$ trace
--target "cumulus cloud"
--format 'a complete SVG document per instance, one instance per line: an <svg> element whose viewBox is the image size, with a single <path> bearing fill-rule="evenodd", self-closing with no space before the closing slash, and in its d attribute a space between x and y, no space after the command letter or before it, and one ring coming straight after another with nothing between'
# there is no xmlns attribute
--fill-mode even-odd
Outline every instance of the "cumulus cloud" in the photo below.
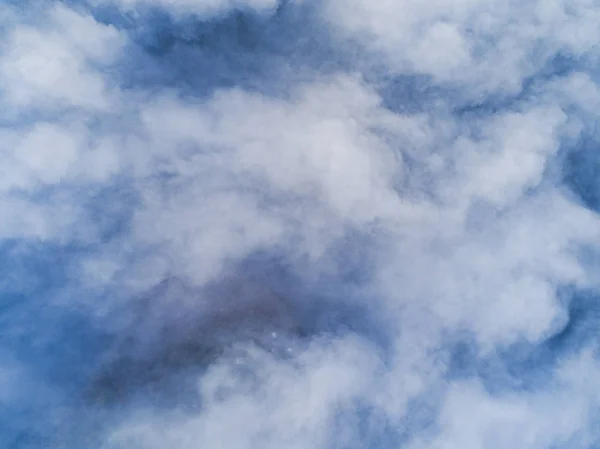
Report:
<svg viewBox="0 0 600 449"><path fill-rule="evenodd" d="M410 0L401 2L371 2L359 0L350 2L326 1L326 19L349 37L380 53L393 72L414 73L432 77L436 82L449 87L459 87L472 102L486 95L517 95L527 79L543 71L544 66L558 56L581 58L587 56L597 41L597 26L598 13L592 1L563 2L551 5L541 1L498 3L480 0L455 2L443 0L424 3Z"/></svg>
<svg viewBox="0 0 600 449"><path fill-rule="evenodd" d="M50 108L74 106L89 109L107 108L109 104L107 80L97 71L97 66L107 65L118 52L123 42L122 38L112 26L100 24L90 17L79 14L67 8L58 6L47 12L47 17L34 18L32 23L23 23L9 28L3 50L2 63L0 70L3 81L3 95L12 112L21 108Z"/></svg>
<svg viewBox="0 0 600 449"><path fill-rule="evenodd" d="M3 259L0 373L0 439L6 447L191 448L339 447L426 448L590 447L600 436L592 423L598 408L597 304L600 231L596 118L600 97L597 85L598 5L587 0L566 3L461 1L242 1L93 0L81 3L62 1L2 7L1 83L0 235Z"/></svg>

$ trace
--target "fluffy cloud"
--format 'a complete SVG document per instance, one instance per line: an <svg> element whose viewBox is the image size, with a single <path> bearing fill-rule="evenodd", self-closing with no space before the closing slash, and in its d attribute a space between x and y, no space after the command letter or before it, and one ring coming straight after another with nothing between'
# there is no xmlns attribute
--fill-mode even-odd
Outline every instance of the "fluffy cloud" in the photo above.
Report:
<svg viewBox="0 0 600 449"><path fill-rule="evenodd" d="M443 0L424 3L410 0L399 2L370 2L361 0L342 2L333 0L326 2L326 19L340 29L345 35L382 54L393 72L419 74L433 77L437 83L461 88L474 102L486 95L515 95L520 91L526 79L537 74L558 55L577 58L584 57L594 48L598 31L594 24L598 18L598 13L592 1L561 2L550 5L541 1L497 3L489 1L470 0L457 2Z"/></svg>
<svg viewBox="0 0 600 449"><path fill-rule="evenodd" d="M597 408L597 310L599 237L596 116L600 99L597 84L597 5L586 0L554 5L533 1L501 5L483 0L412 2L135 1L43 2L2 9L1 98L0 238L4 265L0 376L0 439L9 447L189 448L203 446L248 449L258 447L400 447L423 448L588 447L600 437L592 424Z"/></svg>
<svg viewBox="0 0 600 449"><path fill-rule="evenodd" d="M88 16L84 16L64 7L58 6L47 12L48 17L34 19L32 24L25 23L10 27L4 45L0 71L3 81L3 95L12 112L22 107L45 108L67 107L71 106L96 109L106 109L109 105L107 82L94 66L108 65L118 52L124 40L113 27L100 24Z"/></svg>

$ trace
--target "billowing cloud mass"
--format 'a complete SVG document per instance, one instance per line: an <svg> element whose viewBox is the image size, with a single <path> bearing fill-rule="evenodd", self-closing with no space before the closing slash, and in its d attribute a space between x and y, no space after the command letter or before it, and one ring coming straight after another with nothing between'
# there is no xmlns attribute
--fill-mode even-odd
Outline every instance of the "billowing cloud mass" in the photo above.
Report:
<svg viewBox="0 0 600 449"><path fill-rule="evenodd" d="M543 449L595 447L600 439L600 346L600 156L597 124L600 107L600 2L593 0L547 1L188 0L6 1L0 8L0 244L2 259L0 333L0 446L7 448L189 449L362 448L391 449Z"/></svg>

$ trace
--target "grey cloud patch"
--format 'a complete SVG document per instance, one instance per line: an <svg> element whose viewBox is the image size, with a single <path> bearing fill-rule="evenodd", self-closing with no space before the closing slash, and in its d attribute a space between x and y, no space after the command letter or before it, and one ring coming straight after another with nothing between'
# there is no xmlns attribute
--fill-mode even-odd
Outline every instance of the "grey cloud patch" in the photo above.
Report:
<svg viewBox="0 0 600 449"><path fill-rule="evenodd" d="M591 447L600 438L593 424L598 412L597 298L600 230L597 178L597 20L600 7L593 2L497 4L485 1L380 2L352 1L98 1L40 3L2 7L1 86L0 253L3 262L0 371L0 439L5 447L192 448L348 447L419 448Z"/></svg>

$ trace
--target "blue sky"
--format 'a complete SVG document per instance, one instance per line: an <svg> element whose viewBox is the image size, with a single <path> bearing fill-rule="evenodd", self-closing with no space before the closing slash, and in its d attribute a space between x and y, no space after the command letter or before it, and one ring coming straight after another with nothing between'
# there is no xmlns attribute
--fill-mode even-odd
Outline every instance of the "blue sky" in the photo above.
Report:
<svg viewBox="0 0 600 449"><path fill-rule="evenodd" d="M600 3L595 0L546 1L434 0L371 1L366 0L37 0L0 3L0 258L0 446L8 448L191 449L351 448L412 449L591 448L598 444L600 357L598 350L600 266L600 152L598 147Z"/></svg>

